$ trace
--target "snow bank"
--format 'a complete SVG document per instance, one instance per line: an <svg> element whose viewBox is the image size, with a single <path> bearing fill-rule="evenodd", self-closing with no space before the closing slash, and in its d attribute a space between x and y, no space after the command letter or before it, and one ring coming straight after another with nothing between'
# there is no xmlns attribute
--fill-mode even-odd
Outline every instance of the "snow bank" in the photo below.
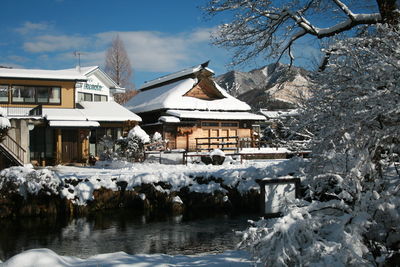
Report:
<svg viewBox="0 0 400 267"><path fill-rule="evenodd" d="M102 187L107 189L118 190L117 182L127 182L126 190L134 190L134 187L144 184L150 184L163 183L171 185L171 190L164 190L159 186L155 186L155 189L164 192L178 191L184 187L188 187L191 192L204 193L212 194L216 191L223 192L228 192L223 187L237 188L238 191L243 194L252 190L259 190L259 186L256 182L256 179L268 178L274 178L291 174L301 176L301 167L306 161L300 158L295 158L288 160L274 160L255 162L247 162L243 164L211 165L192 164L184 165L167 165L155 163L129 163L117 162L110 164L108 168L94 167L90 168L84 167L57 166L54 170L63 181L68 180L79 180L80 182L75 186L71 183L61 191L64 196L72 200L74 204L83 205L88 201L93 199L93 191ZM202 177L208 184L199 183L196 177ZM215 182L216 179L222 180L222 182Z"/></svg>
<svg viewBox="0 0 400 267"><path fill-rule="evenodd" d="M59 166L36 170L29 167L14 167L2 170L0 174L0 189L6 186L11 187L6 191L13 191L25 197L29 194L37 195L40 190L49 195L58 195L70 200L77 205L86 205L90 201L94 199L93 192L98 189L102 188L116 191L120 188L119 184L126 184L125 190L134 190L134 188L143 184L153 184L155 189L164 193L178 192L181 188L186 187L192 192L212 194L216 192L227 193L226 187L235 188L242 194L255 190L260 191L255 179L274 178L289 175L302 176L301 166L307 161L300 158L295 158L288 160L250 161L243 164L209 165L196 164L180 165L167 165L156 163L140 163L112 162L109 166L101 165L94 167L83 167ZM171 186L168 190L157 185L157 183L163 183Z"/></svg>
<svg viewBox="0 0 400 267"><path fill-rule="evenodd" d="M204 255L186 256L180 255L174 256L162 254L146 255L130 255L123 252L110 253L106 254L101 254L84 259L68 256L60 256L51 250L47 249L33 249L21 253L4 262L4 265L8 267L34 267L38 266L45 267L62 267L79 266L92 267L101 266L105 267L110 266L116 267L131 266L212 266L216 267L221 266L253 266L248 254L242 251L227 251L222 254L214 254Z"/></svg>

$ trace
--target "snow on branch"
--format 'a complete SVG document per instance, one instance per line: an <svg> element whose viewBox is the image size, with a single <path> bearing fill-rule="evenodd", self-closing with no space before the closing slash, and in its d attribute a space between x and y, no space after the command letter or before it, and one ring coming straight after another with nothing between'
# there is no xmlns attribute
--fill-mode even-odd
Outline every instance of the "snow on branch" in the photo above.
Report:
<svg viewBox="0 0 400 267"><path fill-rule="evenodd" d="M291 48L297 40L307 35L313 36L319 39L333 36L337 34L354 28L360 25L368 25L375 24L383 20L383 15L374 11L379 9L377 5L371 8L371 13L365 12L358 14L353 6L347 5L341 0L324 1L320 0L309 0L295 1L285 0L277 1L247 0L243 1L239 0L210 0L204 9L207 14L213 16L223 12L232 15L231 21L221 26L219 31L214 36L214 44L233 50L233 64L240 64L262 55L269 57L281 58L284 54L288 53L291 60L293 60L292 50ZM331 22L332 26L328 27L323 27L317 24L321 21L321 17L325 17L324 22ZM333 16L334 12L339 12L339 16Z"/></svg>

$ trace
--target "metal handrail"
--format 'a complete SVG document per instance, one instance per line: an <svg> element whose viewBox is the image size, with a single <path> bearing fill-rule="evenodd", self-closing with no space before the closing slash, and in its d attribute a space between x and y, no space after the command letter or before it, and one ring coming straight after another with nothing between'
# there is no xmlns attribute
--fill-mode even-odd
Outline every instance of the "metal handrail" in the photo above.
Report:
<svg viewBox="0 0 400 267"><path fill-rule="evenodd" d="M8 135L5 135L3 140L2 143L9 151L13 156L21 162L23 163L26 161L24 161L26 150L22 147L11 137L7 134Z"/></svg>

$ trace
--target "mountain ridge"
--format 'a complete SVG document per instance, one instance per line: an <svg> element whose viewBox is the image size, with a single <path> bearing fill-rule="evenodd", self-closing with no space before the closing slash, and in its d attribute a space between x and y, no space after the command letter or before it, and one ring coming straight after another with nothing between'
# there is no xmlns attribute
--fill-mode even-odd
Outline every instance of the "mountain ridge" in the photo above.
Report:
<svg viewBox="0 0 400 267"><path fill-rule="evenodd" d="M306 98L309 97L310 77L310 72L302 68L279 63L274 63L246 72L238 71L234 70L218 76L215 79L218 84L227 90L230 94L247 103L252 107L252 110L257 111L261 108L265 108L271 110L295 108Z"/></svg>

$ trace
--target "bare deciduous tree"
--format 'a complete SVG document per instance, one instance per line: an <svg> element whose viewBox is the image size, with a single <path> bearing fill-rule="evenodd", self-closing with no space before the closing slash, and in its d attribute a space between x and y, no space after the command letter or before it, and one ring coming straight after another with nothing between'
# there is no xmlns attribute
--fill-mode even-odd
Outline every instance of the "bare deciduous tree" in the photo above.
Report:
<svg viewBox="0 0 400 267"><path fill-rule="evenodd" d="M133 85L131 81L132 71L130 61L123 43L118 34L113 40L109 48L106 53L105 68L105 72L120 86L129 89L133 89Z"/></svg>
<svg viewBox="0 0 400 267"><path fill-rule="evenodd" d="M126 103L133 97L137 94L138 94L138 91L136 90L129 90L124 93L122 93L114 94L114 101L122 105Z"/></svg>
<svg viewBox="0 0 400 267"><path fill-rule="evenodd" d="M240 64L263 55L281 58L286 52L292 62L294 58L291 50L294 43L299 39L307 35L315 37L319 39L332 36L355 28L361 25L368 25L382 22L395 25L399 20L396 0L355 1L327 0L223 0L210 0L204 8L207 15L213 16L220 13L224 13L234 15L231 21L221 26L219 31L214 38L214 44L234 50L233 64ZM355 13L355 10L362 10L363 13Z"/></svg>

